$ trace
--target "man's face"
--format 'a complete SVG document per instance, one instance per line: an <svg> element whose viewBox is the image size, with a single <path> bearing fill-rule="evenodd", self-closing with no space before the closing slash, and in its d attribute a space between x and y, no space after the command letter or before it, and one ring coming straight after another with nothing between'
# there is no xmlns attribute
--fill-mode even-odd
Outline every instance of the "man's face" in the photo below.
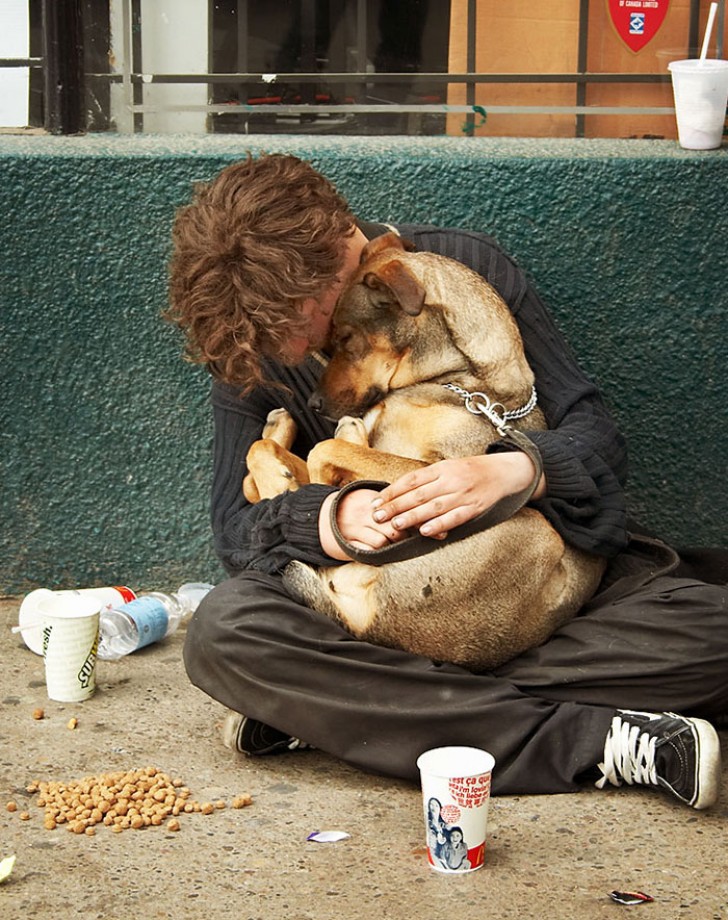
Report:
<svg viewBox="0 0 728 920"><path fill-rule="evenodd" d="M304 334L291 337L287 342L283 359L289 364L299 364L308 353L321 349L327 343L333 312L340 295L359 265L362 251L368 241L361 231L357 228L352 236L348 238L344 264L340 273L339 280L326 289L320 297L304 299L301 304L301 313L309 321Z"/></svg>

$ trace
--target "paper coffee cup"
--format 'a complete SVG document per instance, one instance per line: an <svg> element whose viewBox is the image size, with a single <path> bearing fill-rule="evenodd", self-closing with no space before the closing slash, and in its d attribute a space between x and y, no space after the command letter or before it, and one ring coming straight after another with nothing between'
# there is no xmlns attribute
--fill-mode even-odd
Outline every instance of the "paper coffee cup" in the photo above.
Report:
<svg viewBox="0 0 728 920"><path fill-rule="evenodd" d="M471 747L453 746L429 750L418 757L417 764L420 771L429 865L435 870L446 873L471 872L483 866L485 853L488 805L490 796L491 776L495 761L491 753Z"/></svg>
<svg viewBox="0 0 728 920"><path fill-rule="evenodd" d="M42 651L44 660L48 698L63 702L74 702L86 700L95 692L95 668L97 655L100 601L92 596L60 596L52 593L41 598L38 605L42 620Z"/></svg>
<svg viewBox="0 0 728 920"><path fill-rule="evenodd" d="M690 59L670 62L668 66L671 73L678 131L679 146L688 149L714 149L721 146L725 123L728 100L728 61L712 59Z"/></svg>
<svg viewBox="0 0 728 920"><path fill-rule="evenodd" d="M134 600L136 596L135 592L125 586L54 590L42 588L36 589L25 596L21 604L18 615L18 629L24 642L30 650L39 655L43 655L42 613L39 606L42 600L52 595L73 597L84 596L92 596L99 601L99 609L109 604L114 606Z"/></svg>

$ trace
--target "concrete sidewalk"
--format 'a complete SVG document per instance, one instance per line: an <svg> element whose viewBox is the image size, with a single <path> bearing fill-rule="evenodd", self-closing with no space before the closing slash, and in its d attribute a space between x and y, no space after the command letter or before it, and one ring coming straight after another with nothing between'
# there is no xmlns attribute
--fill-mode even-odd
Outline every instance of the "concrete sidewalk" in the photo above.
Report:
<svg viewBox="0 0 728 920"><path fill-rule="evenodd" d="M18 857L12 875L0 888L1 920L73 918L127 920L198 918L205 920L351 920L364 917L439 920L607 919L632 911L652 920L721 920L728 917L728 777L724 771L722 800L711 812L695 812L662 795L638 789L599 791L590 788L579 795L493 798L485 869L458 877L439 875L426 866L420 790L404 783L359 772L317 751L253 760L228 752L219 741L222 709L188 683L181 660L183 633L120 661L97 663L97 694L82 705L48 701L42 662L9 629L16 621L20 598L0 600L0 661L2 712L0 771L0 859L14 853ZM25 791L31 780L79 780L86 776L151 766L183 779L198 802L224 800L228 806L211 814L182 814L178 833L163 826L114 833L100 825L94 837L46 829L36 795ZM640 890L654 897L654 904L620 908L608 896L612 890ZM341 829L352 836L338 843L307 843L307 834L322 829ZM243 793L253 796L251 807L231 809L232 798ZM18 804L16 813L5 810L9 800ZM36 708L44 709L44 719L32 718Z"/></svg>

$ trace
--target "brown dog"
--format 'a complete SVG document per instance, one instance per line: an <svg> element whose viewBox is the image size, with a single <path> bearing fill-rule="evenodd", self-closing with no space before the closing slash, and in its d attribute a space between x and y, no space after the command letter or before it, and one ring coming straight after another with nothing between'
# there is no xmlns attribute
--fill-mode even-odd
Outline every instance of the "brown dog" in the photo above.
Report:
<svg viewBox="0 0 728 920"><path fill-rule="evenodd" d="M532 407L534 376L527 362L516 324L502 298L478 275L458 262L430 253L408 253L394 234L379 238L366 247L359 270L340 299L333 318L333 354L312 400L325 415L341 419L334 439L316 445L306 463L289 453L296 427L284 409L271 414L263 438L249 450L245 494L253 502L310 481L342 485L361 478L391 481L406 472L444 458L483 454L488 444L503 436L503 418L523 407L525 417L506 422L513 429L545 429L542 411ZM294 561L285 569L284 581L306 604L334 618L358 638L478 670L490 669L542 641L577 612L596 589L604 569L603 561L567 545L538 511L524 507L509 519L456 542L439 544L435 552L381 565L353 562L320 570ZM494 425L486 414L467 412L461 395L443 386L448 382L470 393L485 393L495 405Z"/></svg>

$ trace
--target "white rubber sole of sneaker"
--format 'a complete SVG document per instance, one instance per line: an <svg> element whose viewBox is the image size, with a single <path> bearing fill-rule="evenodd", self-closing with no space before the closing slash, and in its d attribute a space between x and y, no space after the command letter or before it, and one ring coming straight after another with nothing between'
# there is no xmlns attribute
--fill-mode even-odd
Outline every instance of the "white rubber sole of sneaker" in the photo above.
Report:
<svg viewBox="0 0 728 920"><path fill-rule="evenodd" d="M240 727L245 717L244 715L232 710L228 710L223 723L222 730L222 738L224 746L235 752L239 752L237 741Z"/></svg>
<svg viewBox="0 0 728 920"><path fill-rule="evenodd" d="M719 796L722 770L721 751L719 738L715 729L709 722L696 718L689 719L695 728L698 740L698 774L696 778L697 797L693 803L689 803L694 808L700 810L708 808L715 804Z"/></svg>

